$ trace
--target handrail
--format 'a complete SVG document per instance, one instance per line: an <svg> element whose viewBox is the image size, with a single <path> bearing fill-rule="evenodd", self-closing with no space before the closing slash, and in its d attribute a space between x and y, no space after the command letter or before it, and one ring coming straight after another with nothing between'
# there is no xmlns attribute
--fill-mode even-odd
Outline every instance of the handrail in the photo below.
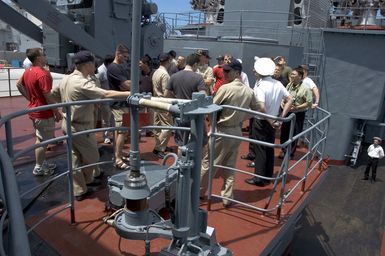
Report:
<svg viewBox="0 0 385 256"><path fill-rule="evenodd" d="M298 45L297 38L301 38L305 31L295 29L303 26L291 26L296 20L294 12L287 12L260 10L225 10L223 14L225 18L222 22L218 23L215 18L217 14L216 12L205 12L203 13L199 11L179 13L175 13L167 12L159 14L157 18L158 22L164 23L167 29L166 34L166 39L170 36L178 35L182 33L183 29L187 29L198 38L202 36L201 32L207 27L213 26L220 26L222 31L220 35L212 34L219 39L223 36L237 36L240 40L244 40L244 37L248 37L253 36L259 38L264 38L268 37L272 39L278 40L285 36L287 37L287 45ZM265 19L258 19L262 14ZM192 27L197 30L191 31ZM203 33L206 36L210 34ZM295 33L296 37L292 37Z"/></svg>
<svg viewBox="0 0 385 256"><path fill-rule="evenodd" d="M291 122L289 139L281 144L269 143L263 141L251 139L240 136L230 135L216 132L217 123L213 122L211 129L209 153L208 192L208 202L207 209L210 210L211 206L211 197L225 199L232 202L237 203L255 210L261 211L263 213L277 211L277 219L280 220L281 210L282 206L297 188L301 187L301 191L304 192L307 178L316 168L321 169L323 160L322 157L326 140L328 125L328 121L332 113L318 107L314 110L319 112L318 116L324 115L316 122L300 133L293 136L295 117L294 115L284 118L276 117L255 111L227 105L222 105L223 109L230 109L238 111L267 119L277 120L285 122ZM215 139L220 137L233 139L274 148L287 148L281 167L277 175L273 177L267 177L239 169L221 165L215 165L213 160L215 155ZM227 198L217 194L212 193L212 187L213 177L212 173L214 168L228 170L275 182L269 196L266 200L264 207L259 207L231 198ZM291 143L299 138L310 134L313 138L310 141L308 152L293 164L289 167L289 158ZM306 165L303 177L297 182L285 193L286 181L286 177L299 163L306 159ZM272 200L279 182L281 182L280 196L276 205L272 207L268 208ZM319 155L319 158L313 166L311 163L316 155ZM216 113L214 113L211 120L216 120ZM314 137L318 137L318 141L313 141ZM319 154L317 150L321 147ZM314 132L317 136L313 136Z"/></svg>
<svg viewBox="0 0 385 256"><path fill-rule="evenodd" d="M67 163L68 167L65 172L55 176L39 185L42 186L48 184L54 180L64 177L68 177L69 188L72 192L72 172L73 170L71 158L72 145L71 140L75 136L108 130L127 129L129 128L117 128L113 127L94 129L74 133L69 129L68 134L29 147L20 151L13 155L13 150L12 139L10 138L12 129L11 123L14 118L33 112L55 108L64 108L67 114L71 115L71 106L76 105L108 103L107 102L125 101L123 99L119 100L113 99L104 99L102 100L91 100L62 103L43 106L32 109L27 109L8 114L0 119L0 128L4 125L8 128L6 133L8 154L4 150L3 146L0 146L1 172L1 177L4 184L4 189L6 197L7 209L12 229L17 234L12 234L15 238L10 245L15 247L21 244L25 245L25 252L19 255L30 255L26 233L56 214L67 209L71 210L71 221L74 221L74 214L73 193L69 193L69 202L68 204L35 223L27 232L24 223L16 179L11 160L14 161L23 154L40 146L43 146L54 141L67 140ZM286 193L284 191L287 175L291 170L288 164L288 155L286 155L280 171L276 177L270 178L248 173L250 175L275 181L272 192L277 186L279 182L282 183L280 200L275 206L268 208L272 195L267 200L266 207L256 207L252 205L232 199L227 199L265 213L277 210L277 215L279 219L281 206L293 192L293 189ZM320 140L310 147L310 150L303 158L318 154L317 149L325 140L327 131L323 131L320 127L330 117L330 113L323 109L317 108L317 110L325 115L312 126L305 130L302 135L317 132L317 136L321 136ZM227 105L222 107L239 111L243 111L247 114L264 118L269 118L285 122L292 122L296 119L294 115L284 118L276 117L250 110ZM293 136L292 130L288 141L282 144L273 144L241 137L237 138L240 140L271 147L281 148L287 146L289 149L292 141L300 135ZM151 126L145 126L141 129L170 129L189 130L190 128L181 127ZM300 182L304 184L308 175L317 167L313 166L308 166L303 178L294 186L294 190L298 187ZM224 137L233 138L235 136L217 133L213 130L210 140L212 140L216 137ZM88 167L108 163L111 161L100 161L100 162L79 167L80 168ZM179 103L177 99L168 100L162 99L164 101L175 104ZM230 168L225 166L214 166L211 161L209 173L213 167ZM209 201L212 196L223 197L211 194L211 186L209 183ZM71 126L71 120L69 118L62 121L67 122L67 126ZM247 174L247 172L229 168L234 171L238 171ZM22 194L30 193L35 187ZM213 123L212 129L215 129L216 123ZM317 164L321 164L322 159L321 157ZM216 113L212 114L215 118ZM322 133L317 130L321 129ZM15 245L13 241L17 242Z"/></svg>
<svg viewBox="0 0 385 256"><path fill-rule="evenodd" d="M18 67L6 67L8 66L1 67L0 65L0 82L4 81L8 81L6 90L1 89L3 88L1 85L0 90L0 96L3 97L8 97L19 96L21 95L16 87L16 81L20 78L22 73L18 74L13 74L17 71L22 70L24 70L24 68ZM61 74L53 73L51 73L52 78L54 82L61 80L61 77L57 77L57 76L61 76ZM7 73L5 78L1 73L5 73L1 71L6 71L6 73ZM4 93L9 92L6 94Z"/></svg>

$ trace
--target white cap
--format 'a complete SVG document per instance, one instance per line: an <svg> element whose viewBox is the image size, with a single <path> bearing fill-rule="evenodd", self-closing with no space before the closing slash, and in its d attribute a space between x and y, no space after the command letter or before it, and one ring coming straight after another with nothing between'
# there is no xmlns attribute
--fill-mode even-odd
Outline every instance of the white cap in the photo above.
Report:
<svg viewBox="0 0 385 256"><path fill-rule="evenodd" d="M275 66L276 66L274 62L269 58L259 58L255 61L254 66L254 70L259 74L263 76L270 76L274 74Z"/></svg>
<svg viewBox="0 0 385 256"><path fill-rule="evenodd" d="M242 65L242 59L237 59L237 61L239 61Z"/></svg>

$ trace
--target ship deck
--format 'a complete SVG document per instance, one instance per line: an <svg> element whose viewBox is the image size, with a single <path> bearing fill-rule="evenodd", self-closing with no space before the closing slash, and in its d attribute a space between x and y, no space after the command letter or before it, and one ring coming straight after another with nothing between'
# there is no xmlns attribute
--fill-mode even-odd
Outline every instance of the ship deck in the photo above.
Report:
<svg viewBox="0 0 385 256"><path fill-rule="evenodd" d="M236 255L252 256L261 255L271 250L284 238L283 234L297 221L298 216L311 198L318 186L326 176L327 171L321 171L317 169L308 176L304 193L297 188L283 206L280 220L277 219L276 211L264 215L258 211L236 204L229 208L224 208L220 200L214 198L208 216L208 225L215 228L218 242L223 246L228 248ZM56 253L60 255L144 255L144 242L128 240L119 237L113 228L103 223L101 219L109 213L105 211L105 203L107 196L107 190L105 185L90 198L80 202L75 202L76 225L70 225L68 209L49 219L34 230L40 241L32 246L35 255L49 255L46 248L51 248L52 256ZM33 193L29 193L22 200L28 225L30 226L54 210L64 205L67 194L67 186L63 180L58 180ZM236 176L235 199L263 208L272 186L262 187L251 186L244 182L248 175L238 173ZM31 175L34 161L34 157L32 153L14 162L21 193L45 180ZM29 117L21 117L13 120L13 138L14 148L16 152L34 143L33 129ZM10 98L1 98L0 102L1 116L24 108L26 101L20 96ZM65 150L65 145L50 146L47 157L58 164L58 173L65 171L66 167ZM155 140L151 137L142 137L140 144L141 159L145 160L158 161L152 153ZM289 173L285 191L288 192L302 178L305 162L303 161ZM236 167L250 172L254 169L246 167L247 161L240 159L240 155L246 154L248 149L247 143L242 142L239 152L239 160ZM151 242L151 251L154 255L170 243L166 239L156 239ZM100 144L100 152L105 160L111 159L112 147L108 145ZM218 195L223 181L218 173L213 182L213 192ZM102 165L107 177L120 172L108 165ZM280 167L282 160L276 158L275 165L275 175ZM275 193L270 208L278 203L278 193ZM303 153L300 148L293 161L299 158ZM207 205L207 201L201 201L201 207L205 209ZM2 130L0 137L4 144L4 134ZM57 135L61 135L61 130L58 126ZM126 144L125 151L129 150L130 145ZM275 191L281 190L279 184Z"/></svg>

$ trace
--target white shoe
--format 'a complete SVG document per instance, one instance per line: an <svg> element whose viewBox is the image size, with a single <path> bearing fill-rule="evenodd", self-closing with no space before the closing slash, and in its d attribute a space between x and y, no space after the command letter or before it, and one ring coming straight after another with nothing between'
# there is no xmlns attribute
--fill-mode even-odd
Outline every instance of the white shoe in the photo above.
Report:
<svg viewBox="0 0 385 256"><path fill-rule="evenodd" d="M33 175L38 176L49 176L53 174L54 174L55 171L52 169L48 169L47 167L43 166L39 167L35 167L33 171Z"/></svg>
<svg viewBox="0 0 385 256"><path fill-rule="evenodd" d="M105 138L104 140L104 144L111 144L111 140L109 138Z"/></svg>

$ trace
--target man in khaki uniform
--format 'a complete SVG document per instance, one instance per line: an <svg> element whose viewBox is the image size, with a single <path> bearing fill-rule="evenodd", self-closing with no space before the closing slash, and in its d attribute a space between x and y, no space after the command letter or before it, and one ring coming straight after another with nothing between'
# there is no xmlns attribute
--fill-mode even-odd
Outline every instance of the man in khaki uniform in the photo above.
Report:
<svg viewBox="0 0 385 256"><path fill-rule="evenodd" d="M118 97L125 97L129 96L129 92L119 92L111 90L100 89L100 85L97 85L98 81L94 75L95 69L95 60L93 55L87 51L82 51L75 54L74 60L76 67L73 73L63 78L59 85L53 89L51 93L57 102L70 102L103 98ZM72 144L73 168L98 162L99 156L95 134L91 134L72 137ZM71 106L71 117L68 117L64 112L64 118L71 118L71 131L78 132L94 128L94 104L89 104L85 105L77 105ZM73 187L76 200L80 201L86 198L91 192L86 186L99 185L94 180L94 173L100 173L98 166L73 171ZM63 132L67 133L66 121L64 120L62 123Z"/></svg>
<svg viewBox="0 0 385 256"><path fill-rule="evenodd" d="M160 66L154 73L152 78L153 88L153 92L155 97L165 97L166 87L170 78L168 71L167 71L170 65L170 56L168 53L164 53L159 56ZM171 130L155 130L154 134L155 142L155 146L153 152L156 155L160 158L164 158L167 145L170 138L172 134ZM172 126L172 117L168 112L154 111L154 125L159 126Z"/></svg>
<svg viewBox="0 0 385 256"><path fill-rule="evenodd" d="M209 63L209 59L211 59L207 51L201 50L197 50L196 54L200 57L200 61L196 72L202 75L205 83L207 87L207 94L211 96L212 92L215 80L213 72L213 69L208 65Z"/></svg>
<svg viewBox="0 0 385 256"><path fill-rule="evenodd" d="M221 86L214 97L214 103L218 105L230 105L260 111L262 110L262 105L255 96L252 89L245 85L240 81L240 77L242 70L242 66L240 62L234 59L232 59L230 63L223 65L225 79L230 82ZM235 167L239 146L242 141L218 137L215 141L215 151L216 155L214 159L214 164L226 166L231 168ZM228 109L224 109L219 114L217 124L217 132L238 136L242 136L242 132L241 129L243 120L247 117L245 113ZM222 170L221 174L224 179L224 183L221 192L221 196L229 198L233 198L234 172L229 170ZM204 167L208 159L205 157L202 162L201 179L201 195L203 195L207 189L208 168ZM230 206L231 202L223 198L223 205L226 207ZM215 176L215 170L211 175Z"/></svg>

